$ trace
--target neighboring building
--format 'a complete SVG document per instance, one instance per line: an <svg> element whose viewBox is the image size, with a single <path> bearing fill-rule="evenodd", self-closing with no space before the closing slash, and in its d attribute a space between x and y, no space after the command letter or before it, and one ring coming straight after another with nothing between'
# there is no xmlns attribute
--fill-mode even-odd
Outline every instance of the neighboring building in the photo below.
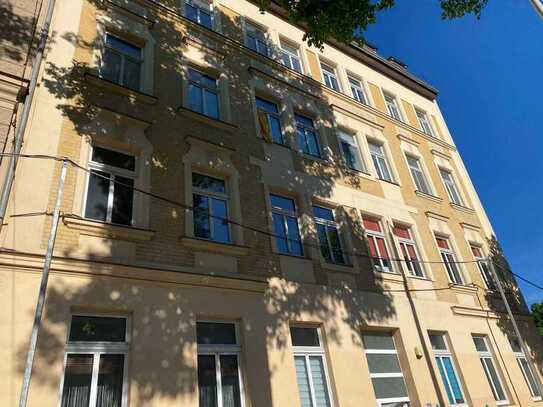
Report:
<svg viewBox="0 0 543 407"><path fill-rule="evenodd" d="M436 102L437 91L408 72L399 61L382 59L374 48L328 43L323 50L306 47L301 29L292 25L275 9L263 15L254 4L240 0L199 1L101 0L57 0L53 21L54 42L48 51L24 145L23 153L68 157L83 167L69 166L62 202L62 213L30 390L29 406L95 407L162 406L226 407L277 406L453 406L538 405L540 372L530 370L529 357L541 364L541 343L521 301L515 307L531 355L525 355L510 328L486 266L474 262L493 254L493 231ZM1 232L0 271L0 406L16 405L60 173L60 162L46 159L20 159L7 217Z"/></svg>

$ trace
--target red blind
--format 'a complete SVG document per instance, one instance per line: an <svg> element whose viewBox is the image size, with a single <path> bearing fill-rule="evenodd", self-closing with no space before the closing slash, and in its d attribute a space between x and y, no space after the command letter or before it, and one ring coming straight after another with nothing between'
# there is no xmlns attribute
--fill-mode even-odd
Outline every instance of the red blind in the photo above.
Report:
<svg viewBox="0 0 543 407"><path fill-rule="evenodd" d="M380 257L384 258L388 258L389 257L388 254L384 240L381 238L376 238L380 254Z"/></svg>
<svg viewBox="0 0 543 407"><path fill-rule="evenodd" d="M367 230L378 232L381 232L381 230L379 222L375 220L369 219L363 219L364 228Z"/></svg>
<svg viewBox="0 0 543 407"><path fill-rule="evenodd" d="M371 236L368 240L370 255L373 257L379 257L377 251L374 240Z"/></svg>
<svg viewBox="0 0 543 407"><path fill-rule="evenodd" d="M410 233L408 228L399 226L394 226L394 227L393 231L395 235L401 238L409 240L410 238Z"/></svg>
<svg viewBox="0 0 543 407"><path fill-rule="evenodd" d="M417 256L414 247L411 245L406 245L407 247L408 254L410 259L415 260L417 260Z"/></svg>
<svg viewBox="0 0 543 407"><path fill-rule="evenodd" d="M436 236L436 240L438 247L445 249L449 249L449 246L447 240L442 238L437 238Z"/></svg>
<svg viewBox="0 0 543 407"><path fill-rule="evenodd" d="M471 248L472 252L475 257L482 258L482 253L479 247L473 246L471 246Z"/></svg>

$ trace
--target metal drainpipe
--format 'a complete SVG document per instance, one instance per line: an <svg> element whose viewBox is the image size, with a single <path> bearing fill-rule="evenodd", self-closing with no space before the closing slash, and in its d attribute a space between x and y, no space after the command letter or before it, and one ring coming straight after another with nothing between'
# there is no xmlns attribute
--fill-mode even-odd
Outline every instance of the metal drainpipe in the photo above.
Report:
<svg viewBox="0 0 543 407"><path fill-rule="evenodd" d="M0 202L0 232L3 225L15 174L17 163L22 147L24 134L27 126L34 94L42 62L51 23L55 2L55 0L50 0L48 6L47 12L42 30L41 29L40 37L35 59L32 68L28 91L24 104L19 125L14 138L13 153L10 157L5 181L1 191Z"/></svg>

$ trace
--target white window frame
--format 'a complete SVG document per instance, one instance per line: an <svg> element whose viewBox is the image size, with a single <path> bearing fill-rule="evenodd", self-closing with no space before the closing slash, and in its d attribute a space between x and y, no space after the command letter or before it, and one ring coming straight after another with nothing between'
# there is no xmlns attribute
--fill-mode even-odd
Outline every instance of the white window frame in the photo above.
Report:
<svg viewBox="0 0 543 407"><path fill-rule="evenodd" d="M277 103L270 98L262 97L256 93L254 102L257 114L258 116L258 111L260 110L264 112L268 121L268 125L270 133L270 137L272 138L273 143L285 146L287 145L287 142L281 118L281 107L279 103ZM276 142L278 141L273 140L273 136L271 126L269 123L268 116L275 118L279 122L281 141L281 143ZM262 108L258 106L257 99L259 99L273 105L277 108L277 112L272 112ZM260 123L257 119L257 124L260 129Z"/></svg>
<svg viewBox="0 0 543 407"><path fill-rule="evenodd" d="M473 256L477 263L476 264L485 285L488 290L495 290L496 288L495 284L492 278L492 274L488 268L485 271L484 267L488 267L486 264L487 260L483 257L483 251L481 247L475 244L469 243L471 252L472 252ZM482 256L476 256L473 252L472 248L477 248L480 252ZM488 283L486 273L488 272L489 276L487 277L491 278L491 283Z"/></svg>
<svg viewBox="0 0 543 407"><path fill-rule="evenodd" d="M391 332L390 334L394 345L394 349L368 349L364 348L365 355L371 354L386 355L396 355L401 372L397 373L369 373L370 379L377 378L396 378L400 377L404 379L404 385L407 392L407 383L405 382L405 378L398 354L396 343L394 336ZM399 403L404 402L410 403L410 397L395 397L397 398L376 399L378 407L380 407L384 404L391 403ZM369 332L367 331L362 333L362 335L371 334L377 332Z"/></svg>
<svg viewBox="0 0 543 407"><path fill-rule="evenodd" d="M332 259L331 263L339 265L348 265L348 259L345 253L345 245L344 240L342 237L341 229L339 224L336 220L336 210L322 205L314 204L311 208L318 207L325 209L331 210L334 220L332 221L318 217L313 214L313 218L315 223L325 226L325 229L327 241L327 245L331 255ZM336 229L341 250L343 258L343 262L338 261L335 257L330 240L330 237L328 231L328 226ZM317 237L320 246L320 242L317 235ZM320 256L324 258L321 252ZM319 254L320 252L320 247L319 248ZM326 261L328 259L323 259Z"/></svg>
<svg viewBox="0 0 543 407"><path fill-rule="evenodd" d="M530 365L524 352L519 338L515 337L510 339L513 341L517 341L520 349L520 351L515 351L511 343L512 350L520 370L524 378L532 399L534 401L538 401L542 400L542 396L536 396L529 379L528 378L528 374L531 376L536 385L537 392L541 391L539 390L538 383L539 379L532 371L531 365ZM521 362L523 359L526 363L527 373Z"/></svg>
<svg viewBox="0 0 543 407"><path fill-rule="evenodd" d="M290 69L301 74L304 74L304 68L299 46L289 41L283 40L285 39L280 38L279 43L279 47L282 54L280 55L281 63L286 66ZM300 66L300 71L298 71L294 68L292 63L292 59L297 59ZM283 57L283 53L286 54L289 61L289 65L285 65L283 61ZM289 50L283 47L284 45L297 51L295 55Z"/></svg>
<svg viewBox="0 0 543 407"><path fill-rule="evenodd" d="M438 246L440 254L441 259L442 257L444 267L446 268L448 278L451 283L458 285L465 285L465 277L459 264L454 250L452 246L451 241L449 237L439 235L435 235L436 240L437 238L447 241L448 249L442 248ZM454 281L451 276L454 276L454 273L451 267L451 263L455 267L457 271L461 281L459 282ZM435 244L437 245L437 239Z"/></svg>
<svg viewBox="0 0 543 407"><path fill-rule="evenodd" d="M379 264L375 264L375 260L373 258L371 259L375 270L379 272L390 273L395 273L392 263L391 256L390 248L387 241L385 233L383 231L383 222L380 220L375 220L373 221L378 222L382 232L378 232L373 230L365 230L366 239L372 239L378 255L379 257ZM376 238L381 238L384 242L385 247L388 253L390 266L388 267L383 265L383 255L380 251ZM371 252L370 255L371 258Z"/></svg>
<svg viewBox="0 0 543 407"><path fill-rule="evenodd" d="M320 135L316 127L315 120L314 118L303 113L295 113L294 121L295 129L295 133L297 147L301 153L313 159L323 159L323 148L321 145ZM301 147L299 137L297 133L298 128L302 128L305 135L306 142L307 140L307 133L313 133L315 137L316 145L318 150L317 155L304 151ZM302 122L297 120L295 116L299 116L312 121L312 125L311 127ZM307 142L306 145L310 145Z"/></svg>
<svg viewBox="0 0 543 407"><path fill-rule="evenodd" d="M217 77L202 70L196 67L192 66L188 66L186 71L187 77L187 100L186 107L190 110L196 113L204 115L214 120L220 120L223 114L222 110L220 81ZM202 112L190 109L190 85L200 88L202 95ZM214 93L217 97L217 107L218 117L216 118L210 115L209 112L206 112L206 104L204 98L204 89L211 93ZM215 80L216 87L212 88L208 86L203 83L195 81L190 78L190 69L202 75Z"/></svg>
<svg viewBox="0 0 543 407"><path fill-rule="evenodd" d="M320 357L323 363L323 367L330 405L329 407L334 407L334 403L328 371L326 353L323 344L322 331L320 327L316 327L295 325L291 325L292 327L308 329L316 329L318 334L319 346L294 346L291 341L293 353L293 360L297 357L304 357L305 361L305 366L307 373L311 396L312 406L317 407L313 382L309 360L311 355Z"/></svg>
<svg viewBox="0 0 543 407"><path fill-rule="evenodd" d="M194 194L196 194L207 197L209 199L215 199L223 201L226 203L226 219L230 219L230 210L229 187L227 179L211 175L196 169L191 172L191 184L192 192L191 196L192 202L192 206L194 209ZM223 181L225 186L225 194L201 189L192 185L192 175L195 173L207 177L214 178ZM212 205L209 204L210 238L205 238L193 235L199 239L228 244L233 242L231 222L227 222L229 240L224 242L214 239L214 217ZM194 227L194 218L193 216L193 229Z"/></svg>
<svg viewBox="0 0 543 407"><path fill-rule="evenodd" d="M415 110L418 121L421 128L422 132L429 136L434 137L435 137L435 132L432 125L429 117L426 111L423 110L416 107L415 106Z"/></svg>
<svg viewBox="0 0 543 407"><path fill-rule="evenodd" d="M138 166L138 157L130 153L116 149L92 144L89 150L88 162L87 166L88 170L94 170L108 173L110 174L107 206L105 223L111 223L113 208L115 178L119 176L132 179L134 188L136 187L136 182ZM134 157L134 171L127 170L122 168L110 166L110 165L99 163L92 160L93 149L96 147ZM87 207L87 203L91 173L88 172L86 177L84 198L82 208L82 217L94 221L100 221L92 218L88 218L85 216ZM122 226L133 226L135 221L136 203L135 195L133 189L132 208L132 218L129 224L118 224Z"/></svg>
<svg viewBox="0 0 543 407"><path fill-rule="evenodd" d="M282 218L285 229L286 236L285 237L287 244L288 253L283 253L276 249L279 254L289 255L297 257L304 257L304 246L301 233L300 223L300 219L298 213L298 207L296 199L288 196L283 195L270 192L269 195L275 195L282 198L291 200L294 204L295 211L293 212L282 208L276 207L271 204L271 196L270 199L270 204L272 215L272 225L274 224L273 219L273 213L280 215ZM290 238L289 240L289 229L287 219L287 217L295 218L298 225L298 231L300 239L301 253L300 255L295 254L292 250L292 243ZM275 229L273 229L274 233L273 240L275 245L278 238Z"/></svg>
<svg viewBox="0 0 543 407"><path fill-rule="evenodd" d="M339 145L340 149L345 165L349 170L359 172L367 173L367 166L362 153L362 149L357 139L356 135L345 132L340 130L337 134L338 134ZM344 142L355 148L361 167L361 169L359 170L352 168L347 165L347 161L341 143Z"/></svg>
<svg viewBox="0 0 543 407"><path fill-rule="evenodd" d="M73 354L84 354L93 355L93 362L89 400L89 407L96 406L97 400L97 391L99 368L100 356L106 354L121 354L124 356L123 367L123 379L122 390L121 407L128 407L128 362L130 342L131 322L130 318L124 315L83 313L75 313L70 315L70 322L68 327L66 348L64 354L62 376L60 383L59 399L58 406L60 407L62 402L62 393L64 389L65 372L67 363L68 355ZM71 321L74 316L78 316L123 318L126 322L125 338L125 342L109 342L99 341L95 342L85 341L79 341L69 342L71 327Z"/></svg>
<svg viewBox="0 0 543 407"><path fill-rule="evenodd" d="M120 81L111 81L121 86L128 87L124 82L125 59L128 59L139 63L140 69L140 73L138 81L138 86L136 91L141 91L143 86L144 66L144 47L140 45L128 40L122 36L112 32L108 30L106 30L103 42L103 52L101 62L99 69L100 75L102 77L102 70L104 53L105 53L107 49L117 54L121 57ZM127 43L131 45L140 49L140 56L137 60L131 56L124 53L112 47L107 44L107 37L110 36Z"/></svg>
<svg viewBox="0 0 543 407"><path fill-rule="evenodd" d="M362 104L369 106L369 100L362 80L348 73L347 78L352 95L352 98ZM360 101L356 95L355 88L362 96Z"/></svg>
<svg viewBox="0 0 543 407"><path fill-rule="evenodd" d="M494 399L497 395L496 382L495 384L485 362L489 360L493 367L502 390L504 395L505 399L501 400L495 400L497 405L505 405L510 403L507 397L507 391L504 385L504 383L499 370L493 356L488 339L487 335L473 335L472 339L479 338L483 340L486 347L486 351L476 350L483 367L488 382L492 390L493 395Z"/></svg>
<svg viewBox="0 0 543 407"><path fill-rule="evenodd" d="M205 28L209 28L200 23L199 10L209 10L209 12L211 23L211 27L208 29L215 30L215 20L213 0L208 2L204 0L183 0L183 17L187 18L194 23L199 25ZM198 21L194 21L186 17L186 3L193 7L198 9Z"/></svg>
<svg viewBox="0 0 543 407"><path fill-rule="evenodd" d="M398 101L397 97L391 93L383 90L383 96L387 110L390 116L395 119L402 122L404 121L403 116Z"/></svg>
<svg viewBox="0 0 543 407"><path fill-rule="evenodd" d="M414 263L411 260L402 262L402 265L410 276L415 277L422 278L426 278L426 274L423 265L421 257L420 252L414 239L413 234L411 228L401 226L408 231L410 238L408 239L401 237L396 235L397 240L400 247L400 255L405 258L403 250L405 250L405 253L409 253L407 249L402 246L412 246L414 250L417 257L417 263L419 266L422 275L419 276L409 269L408 264Z"/></svg>
<svg viewBox="0 0 543 407"><path fill-rule="evenodd" d="M425 171L423 167L421 158L410 154L406 154L406 161L414 184L416 188L416 191L420 192L424 194L433 196L433 191L430 185L429 179L427 176ZM423 191L419 186L417 181L417 177L415 176L414 172L418 173L422 180L422 184L426 187L427 191ZM410 160L414 160L418 167L411 166Z"/></svg>
<svg viewBox="0 0 543 407"><path fill-rule="evenodd" d="M375 172L378 179L384 181L394 183L395 180L387 154L384 148L384 144L382 142L374 140L368 140L368 145L370 156L371 156ZM376 145L379 149L379 153L371 150L371 145ZM384 168L388 174L391 179L386 179Z"/></svg>
<svg viewBox="0 0 543 407"><path fill-rule="evenodd" d="M320 60L320 67L322 75L323 83L326 87L333 90L337 92L341 92L342 87L339 78L337 67L325 61ZM327 78L333 78L337 84L337 89L327 84ZM329 79L330 84L334 83ZM328 68L330 69L325 69L325 67Z"/></svg>
<svg viewBox="0 0 543 407"><path fill-rule="evenodd" d="M465 206L463 198L455 178L452 171L446 168L439 167L440 176L444 185L450 200L454 204L462 206ZM448 175L448 180L443 175L444 173ZM455 199L455 194L456 196L459 199Z"/></svg>
<svg viewBox="0 0 543 407"><path fill-rule="evenodd" d="M456 368L456 364L451 351L447 335L443 333L429 333L429 336L441 336L447 349L440 350L432 349L434 356L434 363L438 363L436 359L439 358L439 363L441 363L441 368L446 372L445 367L442 362L442 358L449 358L457 381L464 400L464 403L449 404L452 407L458 407L467 406L466 396L464 390L462 386L461 379ZM446 386L453 395L454 393L448 375L446 375L447 383L442 383L445 388ZM439 374L439 367L438 369L437 376L443 379L440 373ZM448 398L445 393L445 398L449 399Z"/></svg>
<svg viewBox="0 0 543 407"><path fill-rule="evenodd" d="M197 356L204 355L212 355L215 359L216 378L217 400L217 407L223 407L222 388L222 379L220 361L220 356L236 356L238 367L238 375L240 391L240 399L241 407L245 407L245 395L244 384L241 365L241 346L239 343L239 327L237 323L232 321L216 320L197 320L197 323L217 323L234 325L236 338L236 345L220 344L197 344Z"/></svg>
<svg viewBox="0 0 543 407"><path fill-rule="evenodd" d="M268 37L268 33L266 29L262 26L246 19L244 24L245 28L245 45L250 49L262 56L269 57L271 56L271 52L270 41ZM248 44L248 37L253 37L256 45L256 49L251 48ZM263 44L265 48L266 53L260 52L258 44L259 42ZM258 34L262 34L262 38L258 38Z"/></svg>

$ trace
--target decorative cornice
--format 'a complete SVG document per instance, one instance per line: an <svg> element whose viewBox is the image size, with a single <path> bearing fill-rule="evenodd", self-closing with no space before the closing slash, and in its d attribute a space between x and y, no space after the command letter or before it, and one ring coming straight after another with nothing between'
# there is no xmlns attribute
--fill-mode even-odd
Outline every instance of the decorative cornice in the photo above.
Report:
<svg viewBox="0 0 543 407"><path fill-rule="evenodd" d="M449 218L449 217L443 215L430 211L426 211L425 213L427 217L433 218L441 221L448 222Z"/></svg>

